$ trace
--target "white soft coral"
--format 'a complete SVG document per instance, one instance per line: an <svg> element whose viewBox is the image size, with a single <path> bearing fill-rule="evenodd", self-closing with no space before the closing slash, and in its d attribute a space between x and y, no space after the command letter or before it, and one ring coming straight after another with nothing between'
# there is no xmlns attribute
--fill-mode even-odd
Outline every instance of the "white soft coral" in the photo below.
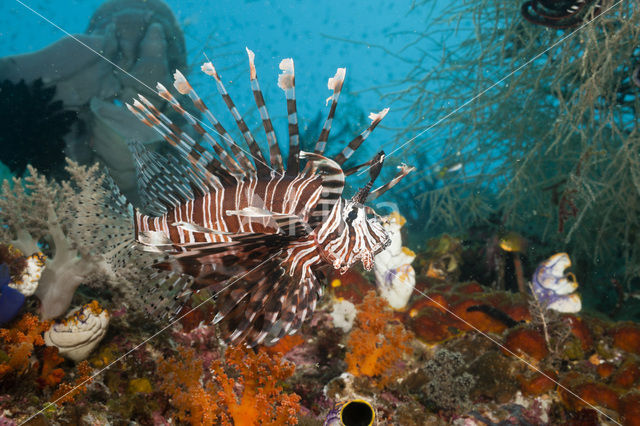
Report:
<svg viewBox="0 0 640 426"><path fill-rule="evenodd" d="M46 261L35 294L41 301L41 314L43 319L51 319L66 313L76 290L81 283L89 284L88 278L99 269L98 263L90 251L82 247L83 241L71 237L69 232L77 217L78 198L82 188L74 188L74 183L81 187L86 186L86 182L95 182L98 174L98 165L87 169L69 161L68 169L73 179L60 185L54 181L48 181L29 166L29 176L22 179L14 178L12 186L5 180L0 197L0 221L6 225L0 229L3 242L10 242L25 255L29 256L42 250L38 242L45 243L50 247L47 251L50 257Z"/></svg>

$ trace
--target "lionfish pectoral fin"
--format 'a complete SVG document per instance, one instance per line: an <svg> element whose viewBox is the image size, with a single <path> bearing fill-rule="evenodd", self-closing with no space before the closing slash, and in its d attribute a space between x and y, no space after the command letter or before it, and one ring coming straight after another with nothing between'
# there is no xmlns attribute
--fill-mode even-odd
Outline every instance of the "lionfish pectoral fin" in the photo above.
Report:
<svg viewBox="0 0 640 426"><path fill-rule="evenodd" d="M226 215L235 215L245 217L262 218L271 217L276 214L272 212L255 206L251 206L238 210L226 210Z"/></svg>
<svg viewBox="0 0 640 426"><path fill-rule="evenodd" d="M234 215L251 218L270 218L274 220L278 227L278 233L286 236L297 237L306 236L312 232L311 226L299 216L294 214L286 214L276 213L257 207L247 207L240 210L226 210L227 215Z"/></svg>
<svg viewBox="0 0 640 426"><path fill-rule="evenodd" d="M220 231L201 226L190 222L179 221L172 223L172 226L175 226L185 231L205 233L209 234L226 235L231 235L234 233Z"/></svg>
<svg viewBox="0 0 640 426"><path fill-rule="evenodd" d="M169 239L165 233L158 231L140 231L138 234L138 243L139 243L145 246L151 246L155 247L162 246L169 246L169 247L173 245L172 241Z"/></svg>
<svg viewBox="0 0 640 426"><path fill-rule="evenodd" d="M287 236L296 237L303 237L309 235L313 231L310 225L305 221L297 215L278 215L273 217L277 224L279 229L279 233Z"/></svg>

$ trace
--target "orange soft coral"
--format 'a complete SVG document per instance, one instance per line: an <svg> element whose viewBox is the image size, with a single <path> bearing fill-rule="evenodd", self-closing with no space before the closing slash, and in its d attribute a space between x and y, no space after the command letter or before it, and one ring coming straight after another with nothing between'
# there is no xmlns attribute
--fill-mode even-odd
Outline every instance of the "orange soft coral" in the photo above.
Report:
<svg viewBox="0 0 640 426"><path fill-rule="evenodd" d="M405 330L402 324L393 324L393 313L384 299L377 297L374 292L369 292L358 309L354 328L347 341L348 351L345 358L349 372L357 376L367 376L373 378L377 386L383 387L391 381L395 374L398 361L406 354L410 352L410 348L407 343L411 339L411 334Z"/></svg>
<svg viewBox="0 0 640 426"><path fill-rule="evenodd" d="M46 347L43 352L42 359L42 366L41 373L37 380L38 384L41 388L47 387L51 387L58 384L65 375L64 371L60 368L55 368L65 360L58 355L58 347Z"/></svg>
<svg viewBox="0 0 640 426"><path fill-rule="evenodd" d="M87 387L93 380L91 376L92 370L88 361L82 361L76 365L76 371L77 371L75 379L73 383L61 383L58 388L51 397L51 402L60 405L65 403L74 402L75 398L79 393L83 393L87 391Z"/></svg>
<svg viewBox="0 0 640 426"><path fill-rule="evenodd" d="M288 362L283 362L280 353L270 354L261 348L257 353L243 346L230 346L225 353L226 362L214 361L210 369L212 376L211 380L201 380L202 371L202 361L195 358L194 350L188 349L180 350L182 360L171 358L160 361L159 372L163 379L159 389L171 396L171 403L178 410L177 415L178 419L195 424L251 425L255 424L272 425L297 424L297 417L299 396L295 394L285 394L277 383L293 375L294 365ZM229 377L224 366L234 373L233 377Z"/></svg>
<svg viewBox="0 0 640 426"><path fill-rule="evenodd" d="M6 354L5 361L0 362L0 378L12 371L19 373L23 372L29 368L31 364L30 360L34 347L44 345L42 334L49 326L49 322L40 322L36 316L26 313L18 320L13 323L11 328L5 329L0 329L0 350Z"/></svg>

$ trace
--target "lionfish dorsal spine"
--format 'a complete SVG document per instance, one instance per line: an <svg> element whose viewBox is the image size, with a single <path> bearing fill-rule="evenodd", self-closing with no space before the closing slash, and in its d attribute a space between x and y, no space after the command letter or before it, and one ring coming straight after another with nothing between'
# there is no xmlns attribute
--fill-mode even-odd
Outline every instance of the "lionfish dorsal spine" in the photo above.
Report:
<svg viewBox="0 0 640 426"><path fill-rule="evenodd" d="M254 160L257 171L259 177L268 176L270 173L270 168L265 159L256 141L227 91L219 75L210 61L202 66L202 70L208 75L214 78L216 82L216 86L225 103L235 120L236 124L247 144Z"/></svg>
<svg viewBox="0 0 640 426"><path fill-rule="evenodd" d="M387 114L390 108L386 108L377 113L371 113L368 118L372 120L369 126L361 133L356 137L344 148L342 152L335 157L335 161L340 165L344 164L362 144Z"/></svg>
<svg viewBox="0 0 640 426"><path fill-rule="evenodd" d="M287 163L287 174L295 176L299 171L299 160L298 156L300 151L298 119L297 114L297 106L295 90L295 75L294 62L292 58L287 58L280 61L279 68L282 72L278 77L278 85L285 93L287 108L287 113L289 140L289 153Z"/></svg>
<svg viewBox="0 0 640 426"><path fill-rule="evenodd" d="M333 94L327 100L327 102L331 101L331 106L327 117L324 123L319 137L314 150L315 153L323 155L325 150L335 114L341 92L343 87L346 74L346 68L338 68L334 76L328 80L328 89L333 91Z"/></svg>
<svg viewBox="0 0 640 426"><path fill-rule="evenodd" d="M266 136L269 149L271 166L274 168L276 173L283 174L284 172L284 167L282 157L277 140L271 119L267 109L266 104L258 80L254 60L255 60L255 56L254 52L247 48L246 49L249 60L250 70L250 79L251 87L258 110L262 121Z"/></svg>

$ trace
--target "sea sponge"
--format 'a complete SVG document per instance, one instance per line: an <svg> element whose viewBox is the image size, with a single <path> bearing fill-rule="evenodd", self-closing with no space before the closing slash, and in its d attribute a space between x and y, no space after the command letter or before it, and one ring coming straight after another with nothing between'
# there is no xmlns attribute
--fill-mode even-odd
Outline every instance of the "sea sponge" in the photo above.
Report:
<svg viewBox="0 0 640 426"><path fill-rule="evenodd" d="M76 362L85 360L102 339L106 332L109 321L109 315L107 311L99 306L98 301L94 301L70 312L64 320L54 323L44 334L44 340L47 346L57 347L61 355Z"/></svg>
<svg viewBox="0 0 640 426"><path fill-rule="evenodd" d="M640 355L640 327L633 323L620 323L610 331L613 341L613 346L624 351Z"/></svg>
<svg viewBox="0 0 640 426"><path fill-rule="evenodd" d="M544 336L539 332L533 329L523 327L519 327L512 330L508 333L505 339L505 347L512 353L505 351L505 352L511 355L511 353L515 354L518 356L527 355L535 360L540 361L546 357L549 353Z"/></svg>
<svg viewBox="0 0 640 426"><path fill-rule="evenodd" d="M423 396L421 399L426 401L425 405L435 405L437 408L451 410L455 409L461 411L470 403L469 394L475 383L475 378L470 374L466 372L461 372L466 364L461 354L444 349L440 349L434 354L433 358L426 362L424 369L429 380L423 388Z"/></svg>

